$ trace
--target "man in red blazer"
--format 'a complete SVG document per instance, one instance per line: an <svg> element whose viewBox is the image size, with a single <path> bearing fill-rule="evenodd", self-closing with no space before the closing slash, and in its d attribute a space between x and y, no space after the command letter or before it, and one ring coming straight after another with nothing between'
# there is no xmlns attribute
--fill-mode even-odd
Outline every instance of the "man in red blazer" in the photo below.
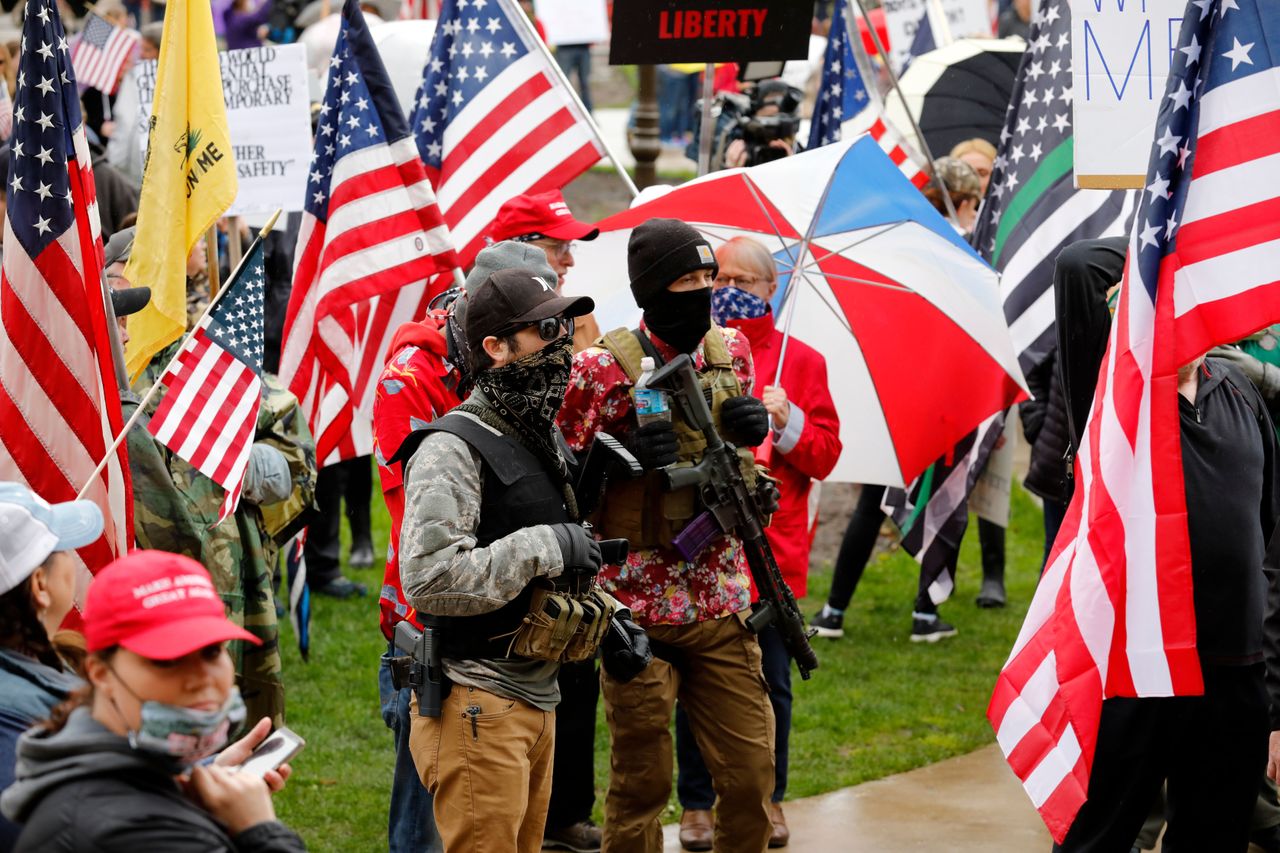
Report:
<svg viewBox="0 0 1280 853"><path fill-rule="evenodd" d="M738 237L724 243L715 254L719 267L712 297L712 314L715 324L739 330L749 340L758 383L750 392L763 401L770 416L771 434L756 454L779 481L780 505L765 533L785 579L798 599L806 594L810 549L817 520L817 482L832 471L841 453L838 418L829 392L825 359L817 351L792 336L787 343L780 376L778 366L784 335L776 326L770 304L779 284L773 257L763 245L747 237ZM774 828L769 847L784 846L790 836L780 804L786 789L787 749L792 703L790 661L777 630L771 627L759 635L765 675L776 720L775 766L776 774L771 811ZM711 809L715 799L711 779L683 715L677 714L678 795L685 811L681 821L681 842L688 850L710 850L713 825Z"/></svg>

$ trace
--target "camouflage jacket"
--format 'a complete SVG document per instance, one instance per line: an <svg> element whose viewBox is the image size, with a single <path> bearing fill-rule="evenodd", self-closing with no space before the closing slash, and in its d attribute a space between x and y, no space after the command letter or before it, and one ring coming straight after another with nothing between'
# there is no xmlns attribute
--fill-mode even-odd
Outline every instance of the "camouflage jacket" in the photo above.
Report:
<svg viewBox="0 0 1280 853"><path fill-rule="evenodd" d="M263 643L256 648L236 641L230 648L251 720L270 715L278 726L283 722L284 700L274 594L274 577L280 540L271 533L281 528L269 523L268 516L297 515L312 505L317 474L313 440L295 397L266 374L255 440L271 445L285 456L295 485L289 500L263 508L242 499L235 513L213 528L225 490L155 439L145 426L164 395L163 389L148 404L147 411L127 437L133 488L137 546L185 554L200 561L210 572L232 620L254 633ZM138 397L126 394L121 401L125 419L129 417L176 350L176 344L158 354L134 386Z"/></svg>
<svg viewBox="0 0 1280 853"><path fill-rule="evenodd" d="M404 478L405 508L400 540L400 573L404 591L411 605L423 614L471 616L493 611L515 598L535 576L557 577L565 568L556 536L547 524L523 528L480 548L477 544L483 473L481 457L464 441L451 433L429 432L406 465ZM446 674L454 682L522 701L546 711L553 710L561 699L557 683L559 663L515 658L444 661ZM468 401L485 405L483 395L476 390Z"/></svg>

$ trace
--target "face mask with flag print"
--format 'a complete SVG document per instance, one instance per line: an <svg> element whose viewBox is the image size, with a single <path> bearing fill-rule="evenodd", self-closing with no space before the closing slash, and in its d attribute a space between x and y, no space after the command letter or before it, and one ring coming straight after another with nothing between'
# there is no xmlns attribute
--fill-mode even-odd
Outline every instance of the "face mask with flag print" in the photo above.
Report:
<svg viewBox="0 0 1280 853"><path fill-rule="evenodd" d="M716 288L712 293L711 306L712 318L716 325L723 326L730 320L741 319L754 319L765 315L769 310L769 302L751 293L733 286Z"/></svg>

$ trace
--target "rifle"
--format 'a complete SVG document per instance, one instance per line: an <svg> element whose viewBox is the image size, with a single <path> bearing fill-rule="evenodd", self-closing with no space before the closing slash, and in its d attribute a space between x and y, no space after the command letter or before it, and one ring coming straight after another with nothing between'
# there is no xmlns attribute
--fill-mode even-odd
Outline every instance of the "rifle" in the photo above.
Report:
<svg viewBox="0 0 1280 853"><path fill-rule="evenodd" d="M740 539L760 600L746 624L756 634L772 623L777 626L787 650L796 663L802 678L807 679L819 663L793 594L785 582L763 531L755 498L748 489L742 475L739 457L734 446L725 442L717 432L710 408L689 356L682 353L652 374L648 386L666 390L678 404L685 422L702 433L707 445L702 461L691 467L665 469L666 487L669 491L691 486L699 489L707 511L691 523L692 533L699 543L687 558L693 556L719 532L736 536Z"/></svg>
<svg viewBox="0 0 1280 853"><path fill-rule="evenodd" d="M643 475L643 469L633 455L615 438L607 433L600 432L595 437L587 452L574 485L580 516L587 516L599 506L609 477L619 474L627 478L634 478Z"/></svg>

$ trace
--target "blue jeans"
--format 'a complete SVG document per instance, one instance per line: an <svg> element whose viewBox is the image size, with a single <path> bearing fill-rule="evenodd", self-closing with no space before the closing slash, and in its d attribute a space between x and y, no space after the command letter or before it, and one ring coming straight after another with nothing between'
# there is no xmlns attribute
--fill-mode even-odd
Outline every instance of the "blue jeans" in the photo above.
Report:
<svg viewBox="0 0 1280 853"><path fill-rule="evenodd" d="M771 799L776 803L784 800L787 781L788 746L792 712L791 659L787 653L780 634L775 627L769 626L758 635L762 656L762 667L775 717L775 786ZM687 810L711 810L716 799L711 776L698 748L685 711L677 704L676 713L676 754L678 766L677 794L682 807Z"/></svg>
<svg viewBox="0 0 1280 853"><path fill-rule="evenodd" d="M556 47L555 57L566 78L571 80L576 72L578 79L577 87L583 104L588 112L592 112L593 108L590 90L590 79L591 57L589 44L575 44L573 45L560 45Z"/></svg>
<svg viewBox="0 0 1280 853"><path fill-rule="evenodd" d="M390 658L400 654L390 645L389 651L381 657L378 676L382 718L394 734L396 758L391 792L388 831L389 853L441 853L442 847L435 825L433 813L433 797L422 784L409 750L411 689L395 690L391 679Z"/></svg>

